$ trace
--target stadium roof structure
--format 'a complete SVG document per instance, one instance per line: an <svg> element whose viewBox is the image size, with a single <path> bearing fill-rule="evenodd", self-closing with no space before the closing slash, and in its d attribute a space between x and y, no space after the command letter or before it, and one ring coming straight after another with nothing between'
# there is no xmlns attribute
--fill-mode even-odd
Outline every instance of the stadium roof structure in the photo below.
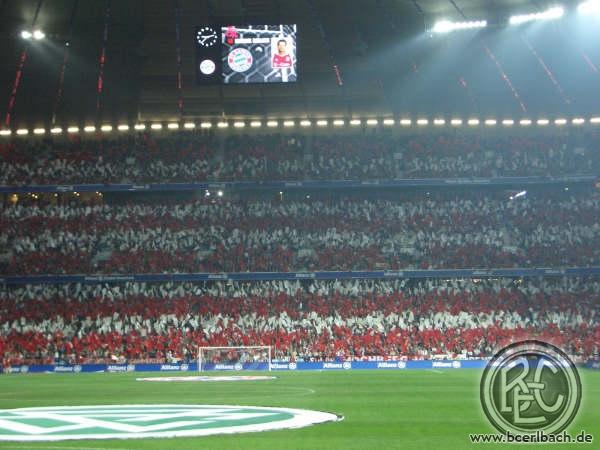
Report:
<svg viewBox="0 0 600 450"><path fill-rule="evenodd" d="M4 123L6 111L11 110L11 126L46 126L75 119L99 122L174 120L185 118L245 118L328 117L377 114L497 114L520 118L532 114L597 114L598 93L600 85L600 18L584 20L576 14L576 1L562 2L568 12L562 20L544 24L535 23L516 28L507 25L509 15L539 11L555 3L518 0L219 0L0 0L0 113ZM228 23L297 23L299 31L299 82L293 84L214 86L196 85L193 31L196 25L214 22L219 18ZM441 20L488 20L488 28L437 36L429 32L436 21ZM9 107L17 70L26 49L27 53L14 105ZM180 30L182 88L178 89L176 25ZM24 41L21 32L40 28L47 39ZM98 83L102 48L106 47L100 95ZM62 90L59 82L67 48L69 53ZM181 8L178 23L175 6Z"/></svg>

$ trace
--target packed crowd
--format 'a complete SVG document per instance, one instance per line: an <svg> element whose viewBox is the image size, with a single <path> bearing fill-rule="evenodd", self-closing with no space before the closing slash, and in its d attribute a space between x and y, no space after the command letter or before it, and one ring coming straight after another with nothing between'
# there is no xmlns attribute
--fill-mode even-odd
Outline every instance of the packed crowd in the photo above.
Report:
<svg viewBox="0 0 600 450"><path fill-rule="evenodd" d="M300 281L280 281L247 283L215 282L200 284L148 284L31 286L11 287L0 292L0 355L5 365L41 363L140 362L196 361L199 346L272 345L275 359L296 361L311 360L390 358L426 359L440 356L466 358L491 356L498 347L517 339L536 338L554 343L580 360L598 353L600 345L600 279L557 278L542 280L504 279Z"/></svg>
<svg viewBox="0 0 600 450"><path fill-rule="evenodd" d="M532 176L594 174L600 173L600 134L594 133L569 137L558 135L529 138L520 136L484 137L473 134L433 134L398 137L377 133L307 137L286 135L234 136L220 140L216 135L188 132L161 136L144 134L109 140L72 138L68 140L23 142L18 140L0 144L0 185L86 183L116 183L139 182L147 183L251 180L350 179L375 179L495 176Z"/></svg>
<svg viewBox="0 0 600 450"><path fill-rule="evenodd" d="M6 255L0 273L14 275L49 273L155 273L333 270L592 266L600 264L600 194L593 192L528 195L510 200L507 193L415 195L401 199L376 199L354 196L328 199L234 201L201 199L197 200L88 205L17 205L5 208L0 214L0 255Z"/></svg>

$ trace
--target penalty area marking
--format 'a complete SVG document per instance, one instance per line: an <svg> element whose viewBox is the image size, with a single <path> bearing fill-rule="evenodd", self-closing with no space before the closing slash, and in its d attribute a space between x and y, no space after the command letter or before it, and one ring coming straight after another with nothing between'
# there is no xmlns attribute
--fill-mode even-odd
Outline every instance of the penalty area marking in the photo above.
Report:
<svg viewBox="0 0 600 450"><path fill-rule="evenodd" d="M208 382L231 381L255 381L276 379L276 376L181 376L177 377L152 377L136 378L136 381L165 382Z"/></svg>
<svg viewBox="0 0 600 450"><path fill-rule="evenodd" d="M222 405L158 404L147 405L106 405L21 408L0 410L0 441L13 441L28 442L100 439L164 438L202 436L300 428L315 424L338 421L344 418L335 414L318 411L288 408Z"/></svg>

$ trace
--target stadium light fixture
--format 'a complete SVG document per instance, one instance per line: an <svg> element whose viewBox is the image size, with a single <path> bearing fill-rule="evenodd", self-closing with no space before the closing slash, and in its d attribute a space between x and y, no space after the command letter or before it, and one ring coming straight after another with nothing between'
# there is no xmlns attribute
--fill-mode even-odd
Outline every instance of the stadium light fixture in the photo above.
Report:
<svg viewBox="0 0 600 450"><path fill-rule="evenodd" d="M324 127L328 125L328 121L326 120L317 120L316 124L320 127Z"/></svg>
<svg viewBox="0 0 600 450"><path fill-rule="evenodd" d="M20 35L22 39L27 40L31 39L33 35L32 34L31 32L27 30L22 30L24 31L21 31Z"/></svg>
<svg viewBox="0 0 600 450"><path fill-rule="evenodd" d="M530 126L532 123L533 122L529 119L521 119L519 122L520 125L523 126Z"/></svg>
<svg viewBox="0 0 600 450"><path fill-rule="evenodd" d="M267 127L274 128L274 127L278 127L279 124L278 121L274 120L270 120L268 121L267 122Z"/></svg>
<svg viewBox="0 0 600 450"><path fill-rule="evenodd" d="M291 127L295 126L295 122L292 120L287 120L283 122L283 126L286 127Z"/></svg>
<svg viewBox="0 0 600 450"><path fill-rule="evenodd" d="M333 121L333 125L336 126L341 126L345 125L345 121L341 119L337 119Z"/></svg>
<svg viewBox="0 0 600 450"><path fill-rule="evenodd" d="M484 28L488 25L486 20L485 20L454 22L446 20L442 20L437 22L436 22L434 26L431 31L434 33L446 33L458 30L471 29Z"/></svg>
<svg viewBox="0 0 600 450"><path fill-rule="evenodd" d="M590 118L590 123L595 124L600 124L600 117L594 117Z"/></svg>
<svg viewBox="0 0 600 450"><path fill-rule="evenodd" d="M575 125L581 125L585 123L585 119L583 118L576 118L572 119L572 124Z"/></svg>
<svg viewBox="0 0 600 450"><path fill-rule="evenodd" d="M353 120L349 120L351 121L349 122L351 126L357 126L361 125L361 120L357 119L351 119Z"/></svg>
<svg viewBox="0 0 600 450"><path fill-rule="evenodd" d="M101 129L102 132L111 132L113 128L111 125L102 125L100 129Z"/></svg>
<svg viewBox="0 0 600 450"><path fill-rule="evenodd" d="M36 135L40 135L45 134L46 130L43 128L35 128L33 131L34 134Z"/></svg>
<svg viewBox="0 0 600 450"><path fill-rule="evenodd" d="M395 120L390 118L387 118L383 120L383 124L387 126L391 126L395 124Z"/></svg>
<svg viewBox="0 0 600 450"><path fill-rule="evenodd" d="M252 128L260 128L262 126L262 122L258 121L253 121L249 123Z"/></svg>
<svg viewBox="0 0 600 450"><path fill-rule="evenodd" d="M484 123L488 126L495 126L497 123L496 119L486 119Z"/></svg>
<svg viewBox="0 0 600 450"><path fill-rule="evenodd" d="M412 120L410 119L401 119L400 121L400 125L405 126L410 126L412 124Z"/></svg>
<svg viewBox="0 0 600 450"><path fill-rule="evenodd" d="M79 131L79 127L75 126L71 126L67 128L67 132L72 134L80 132Z"/></svg>
<svg viewBox="0 0 600 450"><path fill-rule="evenodd" d="M218 197L222 197L223 196L223 192L222 190L218 190L217 193Z"/></svg>
<svg viewBox="0 0 600 450"><path fill-rule="evenodd" d="M162 130L163 127L161 123L154 123L152 124L151 124L150 128L157 131Z"/></svg>
<svg viewBox="0 0 600 450"><path fill-rule="evenodd" d="M559 126L567 124L567 120L563 118L559 118L554 121L555 126L556 125L560 125Z"/></svg>
<svg viewBox="0 0 600 450"><path fill-rule="evenodd" d="M518 25L529 22L533 21L552 20L560 18L564 15L564 7L556 6L541 12L527 14L515 15L511 16L509 20L509 25Z"/></svg>
<svg viewBox="0 0 600 450"><path fill-rule="evenodd" d="M97 127L89 125L91 126L85 126L84 128L84 132L89 133L95 132Z"/></svg>
<svg viewBox="0 0 600 450"><path fill-rule="evenodd" d="M194 129L196 126L197 125L193 122L185 122L183 126L184 128L189 130L190 129Z"/></svg>
<svg viewBox="0 0 600 450"><path fill-rule="evenodd" d="M313 123L309 120L301 120L300 122L300 126L305 127L310 127L312 124Z"/></svg>
<svg viewBox="0 0 600 450"><path fill-rule="evenodd" d="M550 123L548 119L538 119L537 121L537 125L542 126L546 126Z"/></svg>
<svg viewBox="0 0 600 450"><path fill-rule="evenodd" d="M435 119L434 118L433 124L437 126L441 126L445 125L446 122L445 119L439 118Z"/></svg>
<svg viewBox="0 0 600 450"><path fill-rule="evenodd" d="M120 124L122 125L118 125L117 129L120 131L128 131L129 129L129 125L125 124Z"/></svg>
<svg viewBox="0 0 600 450"><path fill-rule="evenodd" d="M510 126L514 125L514 120L512 119L505 119L501 121L504 126Z"/></svg>
<svg viewBox="0 0 600 450"><path fill-rule="evenodd" d="M376 119L367 119L366 124L370 126L375 126L379 124L379 121Z"/></svg>
<svg viewBox="0 0 600 450"><path fill-rule="evenodd" d="M454 126L461 126L463 123L462 119L460 119L454 118L456 119L451 119L450 123Z"/></svg>
<svg viewBox="0 0 600 450"><path fill-rule="evenodd" d="M589 15L596 14L600 15L600 0L591 0L580 3L578 6L578 12L583 15Z"/></svg>
<svg viewBox="0 0 600 450"><path fill-rule="evenodd" d="M228 122L222 121L220 122L218 122L217 125L218 128L227 128L229 126Z"/></svg>
<svg viewBox="0 0 600 450"><path fill-rule="evenodd" d="M41 40L45 38L46 36L44 32L38 29L37 29L33 31L32 35L35 40Z"/></svg>
<svg viewBox="0 0 600 450"><path fill-rule="evenodd" d="M170 130L175 130L179 129L179 123L172 122L167 124L167 128Z"/></svg>
<svg viewBox="0 0 600 450"><path fill-rule="evenodd" d="M10 136L12 133L12 131L8 129L2 129L4 130L0 130L0 136Z"/></svg>
<svg viewBox="0 0 600 450"><path fill-rule="evenodd" d="M16 134L20 136L28 135L29 134L29 130L27 129L17 129Z"/></svg>
<svg viewBox="0 0 600 450"><path fill-rule="evenodd" d="M201 122L200 127L204 129L207 129L212 127L212 123L210 122Z"/></svg>
<svg viewBox="0 0 600 450"><path fill-rule="evenodd" d="M136 124L134 127L135 130L139 131L144 130L146 129L146 125L144 124Z"/></svg>
<svg viewBox="0 0 600 450"><path fill-rule="evenodd" d="M234 128L244 128L245 126L245 122L241 121L237 121L233 123Z"/></svg>
<svg viewBox="0 0 600 450"><path fill-rule="evenodd" d="M472 126L476 126L480 124L480 123L479 119L475 118L472 118L467 121L468 125Z"/></svg>
<svg viewBox="0 0 600 450"><path fill-rule="evenodd" d="M422 119L417 119L416 123L418 124L416 125L423 126L428 125L429 122L428 119L420 118Z"/></svg>

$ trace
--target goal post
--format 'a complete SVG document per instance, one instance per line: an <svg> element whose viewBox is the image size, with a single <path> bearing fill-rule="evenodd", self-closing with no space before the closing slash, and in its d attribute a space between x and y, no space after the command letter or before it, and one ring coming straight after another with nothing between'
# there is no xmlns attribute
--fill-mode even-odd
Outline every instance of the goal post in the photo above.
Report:
<svg viewBox="0 0 600 450"><path fill-rule="evenodd" d="M272 346L200 346L198 349L198 368L199 372L216 370L232 370L236 371L247 370L266 370L271 371L272 353Z"/></svg>

